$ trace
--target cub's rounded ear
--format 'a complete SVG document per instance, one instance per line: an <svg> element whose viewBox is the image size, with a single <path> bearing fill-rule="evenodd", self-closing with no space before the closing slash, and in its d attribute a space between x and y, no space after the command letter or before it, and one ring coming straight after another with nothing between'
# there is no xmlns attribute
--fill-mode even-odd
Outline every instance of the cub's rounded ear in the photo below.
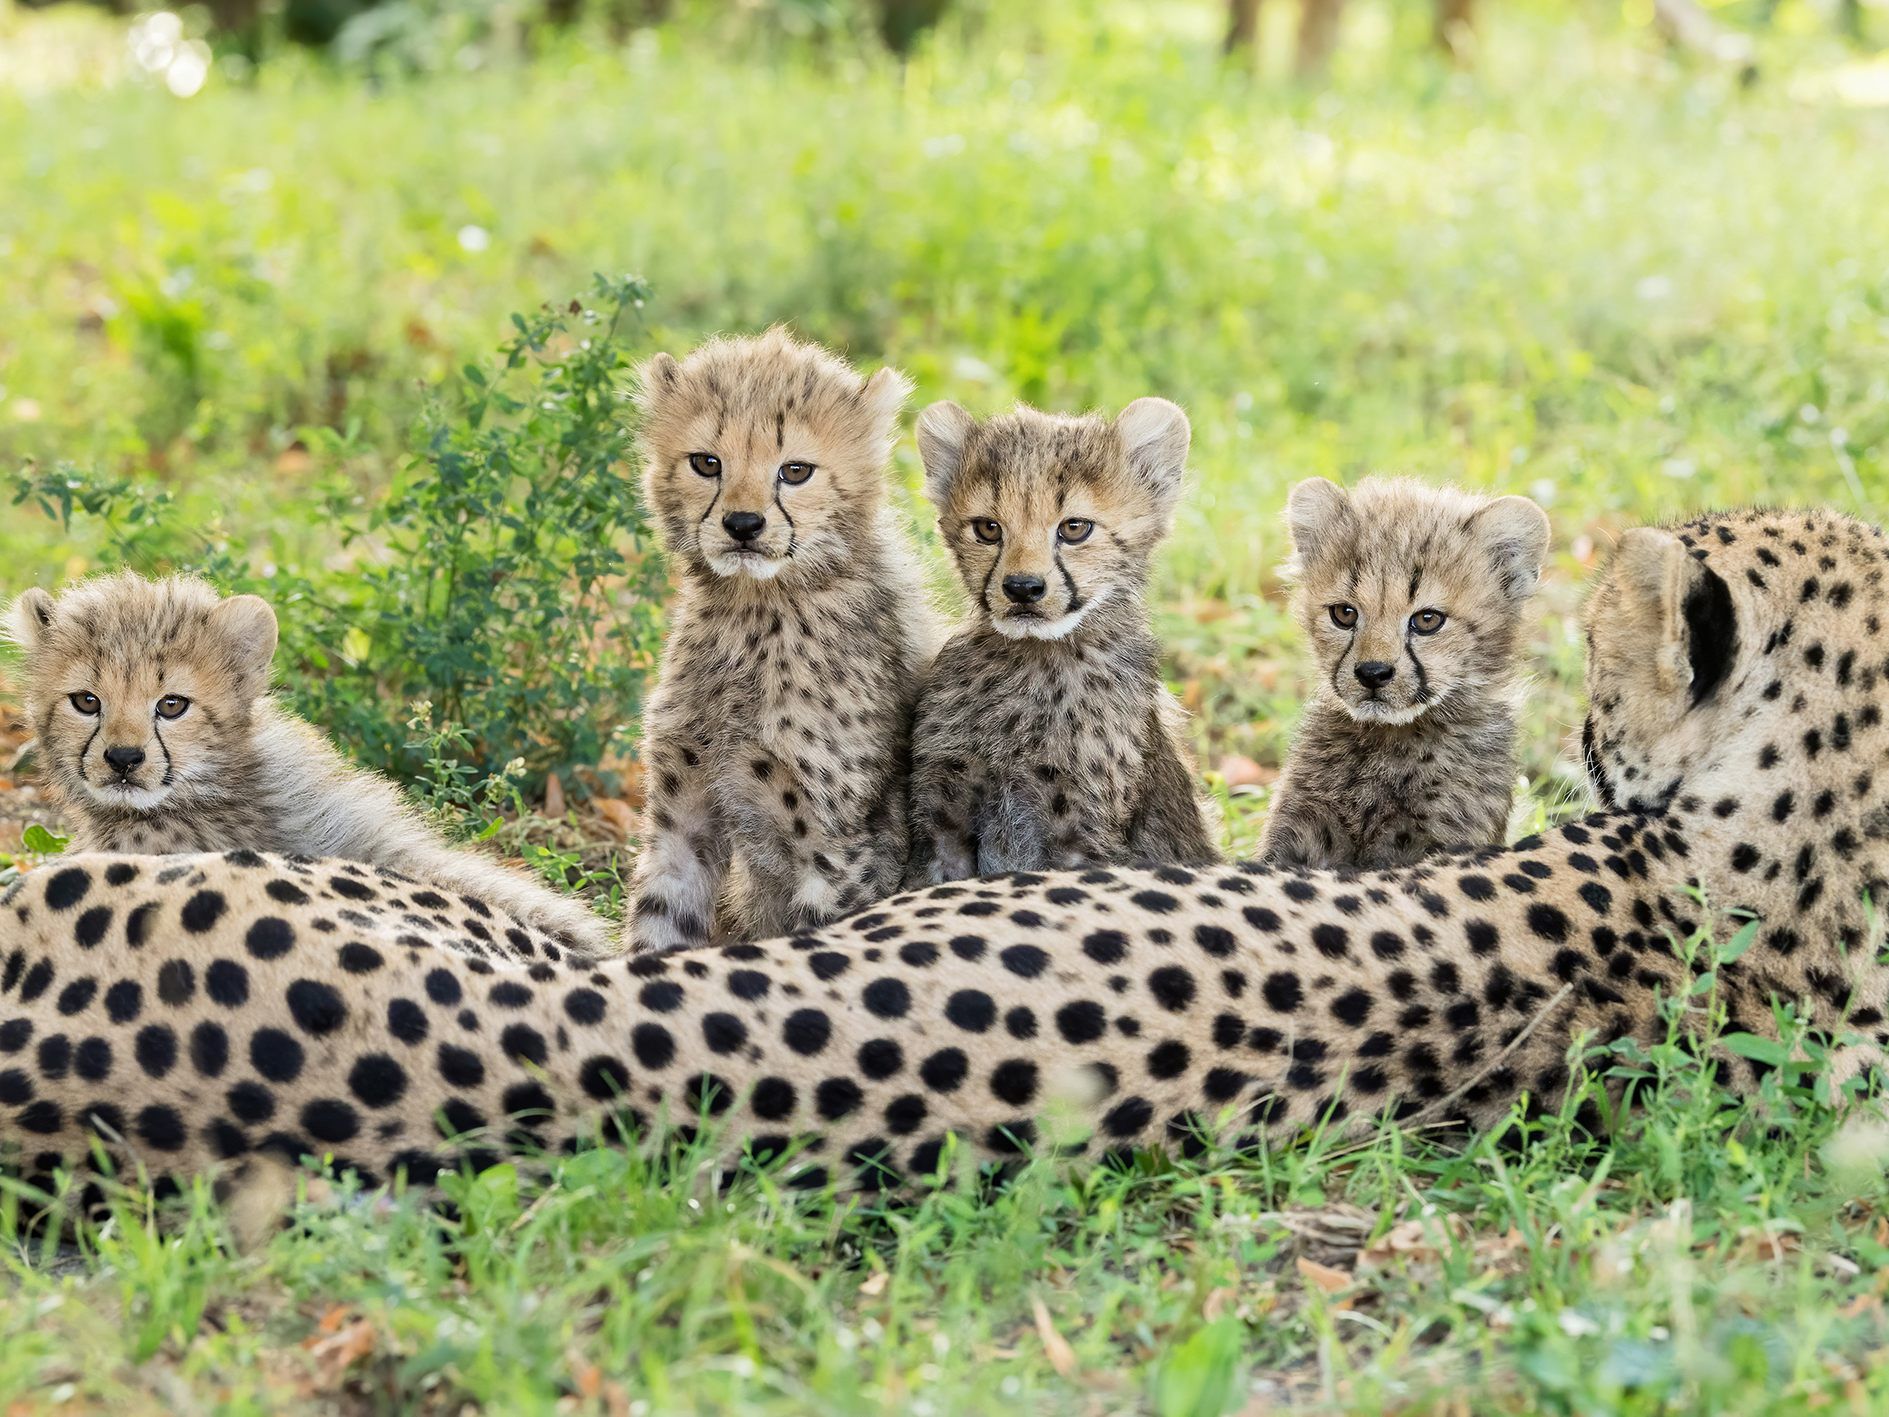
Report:
<svg viewBox="0 0 1889 1417"><path fill-rule="evenodd" d="M30 652L37 646L45 630L50 626L54 611L54 599L42 589L35 587L25 591L14 601L8 612L7 627L10 636L22 649Z"/></svg>
<svg viewBox="0 0 1889 1417"><path fill-rule="evenodd" d="M237 595L224 600L211 612L210 622L231 649L235 668L244 675L266 679L278 641L278 626L274 611L266 601L254 595Z"/></svg>
<svg viewBox="0 0 1889 1417"><path fill-rule="evenodd" d="M930 501L941 510L962 467L967 442L976 424L970 412L954 402L941 400L927 407L917 421L916 436L925 472L925 492Z"/></svg>
<svg viewBox="0 0 1889 1417"><path fill-rule="evenodd" d="M1477 528L1491 556L1506 593L1512 599L1522 599L1531 594L1539 581L1550 538L1550 524L1546 513L1533 501L1519 495L1509 495L1497 499L1487 505L1476 518Z"/></svg>
<svg viewBox="0 0 1889 1417"><path fill-rule="evenodd" d="M646 416L670 394L674 391L679 381L680 374L678 362L666 352L659 352L641 363L634 372L634 401L639 411Z"/></svg>
<svg viewBox="0 0 1889 1417"><path fill-rule="evenodd" d="M1300 481L1288 492L1286 518L1296 560L1301 563L1316 558L1335 532L1351 516L1347 493L1337 484L1320 476Z"/></svg>
<svg viewBox="0 0 1889 1417"><path fill-rule="evenodd" d="M889 426L897 418L913 388L912 380L900 370L889 366L880 369L865 380L862 389L862 403L868 411Z"/></svg>
<svg viewBox="0 0 1889 1417"><path fill-rule="evenodd" d="M1114 427L1124 446L1130 471L1153 493L1161 510L1168 510L1178 497L1184 479L1191 440L1191 428L1185 412L1173 402L1157 397L1143 397L1128 404L1115 419Z"/></svg>

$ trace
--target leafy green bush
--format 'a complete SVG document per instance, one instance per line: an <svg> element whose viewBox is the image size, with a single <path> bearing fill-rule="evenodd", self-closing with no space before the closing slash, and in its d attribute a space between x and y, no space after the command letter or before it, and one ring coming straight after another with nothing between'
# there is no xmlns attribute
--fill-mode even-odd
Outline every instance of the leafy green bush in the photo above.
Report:
<svg viewBox="0 0 1889 1417"><path fill-rule="evenodd" d="M597 277L586 299L512 318L514 331L493 368L469 364L423 419L420 446L385 493L368 502L339 487L327 495L325 512L347 554L337 565L291 572L263 566L187 524L169 490L135 478L95 476L68 465L24 468L14 476L14 504L32 503L67 527L86 521L102 540L102 559L150 573L194 569L228 591L260 593L275 605L283 630L284 691L290 701L367 763L412 781L425 765L406 722L409 703L426 704L426 731L450 733L469 773L490 776L518 758L532 778L573 765L595 765L636 716L658 631L662 573L628 468L621 385L649 289L640 279Z"/></svg>

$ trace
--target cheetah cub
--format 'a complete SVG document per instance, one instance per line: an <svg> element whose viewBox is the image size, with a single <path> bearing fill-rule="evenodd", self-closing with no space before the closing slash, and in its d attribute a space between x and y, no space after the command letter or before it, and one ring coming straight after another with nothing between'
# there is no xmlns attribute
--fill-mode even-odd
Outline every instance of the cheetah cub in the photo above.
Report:
<svg viewBox="0 0 1889 1417"><path fill-rule="evenodd" d="M639 372L646 499L660 526L678 581L660 675L646 712L647 824L635 875L629 939L636 951L663 951L719 938L763 938L807 928L896 891L905 867L910 718L918 671L935 642L932 615L909 537L885 497L890 443L910 383L889 367L864 379L831 354L775 328L759 337L714 339L680 361L658 354Z"/></svg>
<svg viewBox="0 0 1889 1417"><path fill-rule="evenodd" d="M1380 868L1408 864L1439 847L1502 845L1512 800L1518 699L1517 644L1523 610L1538 581L1549 538L1548 518L1536 504L1520 496L1490 498L1405 480L1367 479L1350 495L1329 480L1314 477L1292 488L1287 509L1297 583L1294 607L1314 650L1321 681L1302 721L1265 825L1261 855L1278 864Z"/></svg>
<svg viewBox="0 0 1889 1417"><path fill-rule="evenodd" d="M1161 680L1144 597L1151 553L1168 529L1185 470L1191 430L1181 409L1165 400L1144 397L1114 419L1052 415L1025 408L979 423L953 402L934 404L919 418L918 439L940 530L972 601L969 622L949 639L921 686L914 731L912 884L1094 863L1209 861L1217 855L1176 730L1180 712Z"/></svg>
<svg viewBox="0 0 1889 1417"><path fill-rule="evenodd" d="M49 789L72 815L74 849L168 853L244 849L368 862L489 903L587 953L614 954L611 928L581 903L469 849L457 848L434 835L388 780L350 765L320 733L266 697L278 625L270 605L256 596L221 597L205 582L185 576L153 581L127 572L82 582L55 598L39 588L26 591L11 608L11 633L26 655L25 699Z"/></svg>

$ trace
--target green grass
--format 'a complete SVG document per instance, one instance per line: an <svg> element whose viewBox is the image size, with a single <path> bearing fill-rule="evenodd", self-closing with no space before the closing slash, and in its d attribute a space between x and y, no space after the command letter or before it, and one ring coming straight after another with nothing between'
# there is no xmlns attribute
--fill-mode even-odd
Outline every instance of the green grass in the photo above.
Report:
<svg viewBox="0 0 1889 1417"><path fill-rule="evenodd" d="M396 475L429 388L503 339L508 312L583 289L594 269L647 275L653 336L667 347L775 320L915 374L919 400L1113 407L1147 391L1180 398L1195 417L1197 479L1161 565L1160 626L1209 763L1230 752L1277 764L1305 685L1279 592L1282 494L1298 476L1392 470L1534 494L1555 518L1523 762L1537 816L1571 793L1564 731L1579 719L1578 581L1618 528L1703 504L1818 499L1881 520L1889 494L1889 272L1883 254L1889 112L1842 106L1825 80L1840 55L1815 36L1773 40L1759 87L1671 65L1604 7L1526 3L1492 16L1478 72L1454 75L1424 57L1415 9L1359 6L1333 84L1317 91L1223 72L1214 54L1216 3L989 5L902 70L849 44L774 52L702 18L613 49L561 47L531 63L373 87L292 56L184 102L135 86L0 94L0 465L30 457L161 481L214 540L257 570L346 566L318 493L337 482L369 495ZM1889 1256L1880 1140L1794 1092L1731 1107L1676 1053L1645 1063L1647 1104L1597 1144L1555 1122L1521 1155L1403 1135L1123 1174L1033 1174L994 1195L953 1189L903 1207L785 1200L759 1179L718 1198L690 1175L607 1154L567 1162L550 1190L496 1172L469 1185L450 1221L405 1204L312 1205L261 1253L236 1254L204 1196L155 1229L137 1200L60 1252L7 1220L9 1282L0 1301L0 1396L89 1407L279 1411L292 1406L611 1410L1223 1412L1307 1408L1603 1412L1876 1410L1889 1398L1878 1268ZM0 528L8 590L89 567L105 533L14 512ZM1232 843L1251 843L1264 795L1231 799ZM1328 1295L1301 1258L1353 1276Z"/></svg>
<svg viewBox="0 0 1889 1417"><path fill-rule="evenodd" d="M1889 1137L1879 1124L1840 1123L1803 1083L1780 1077L1753 1103L1729 1104L1679 1045L1594 1059L1593 1100L1630 1086L1638 1104L1601 1143L1559 1115L1533 1125L1528 1146L1512 1151L1390 1131L1346 1144L1327 1137L1253 1156L1061 1175L1041 1165L1000 1189L961 1179L896 1206L785 1193L755 1174L718 1193L696 1156L659 1168L631 1154L601 1150L562 1162L547 1189L503 1167L452 1184L450 1216L359 1196L301 1206L295 1229L240 1255L204 1191L171 1206L161 1231L135 1191L68 1253L7 1219L9 1294L0 1314L0 1391L133 1408L152 1390L232 1411L272 1412L331 1404L513 1412L569 1410L809 1412L1149 1411L1169 1415L1296 1409L1590 1413L1876 1411L1889 1397L1889 1328L1879 1271L1889 1259Z"/></svg>

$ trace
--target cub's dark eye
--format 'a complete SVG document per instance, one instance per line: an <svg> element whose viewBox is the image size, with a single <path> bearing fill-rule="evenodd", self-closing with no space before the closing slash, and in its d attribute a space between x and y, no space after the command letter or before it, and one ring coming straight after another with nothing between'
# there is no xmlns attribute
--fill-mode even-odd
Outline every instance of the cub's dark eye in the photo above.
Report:
<svg viewBox="0 0 1889 1417"><path fill-rule="evenodd" d="M978 541L988 544L998 543L1002 536L1002 528L1000 523L993 519L985 518L974 518L969 522L974 535Z"/></svg>
<svg viewBox="0 0 1889 1417"><path fill-rule="evenodd" d="M69 700L76 711L87 716L96 716L101 710L101 701L95 694L88 692L79 692L69 695Z"/></svg>
<svg viewBox="0 0 1889 1417"><path fill-rule="evenodd" d="M722 467L720 459L712 454L702 453L693 453L688 456L688 462L693 471L704 477L717 477L721 475Z"/></svg>
<svg viewBox="0 0 1889 1417"><path fill-rule="evenodd" d="M1340 628L1349 629L1356 625L1359 617L1357 609L1350 604L1340 603L1328 606L1328 612L1333 623Z"/></svg>
<svg viewBox="0 0 1889 1417"><path fill-rule="evenodd" d="M1443 613L1434 609L1425 608L1412 615L1409 622L1411 630L1420 635L1432 635L1441 629L1446 622L1447 616Z"/></svg>
<svg viewBox="0 0 1889 1417"><path fill-rule="evenodd" d="M190 699L174 694L168 694L157 700L156 713L162 719L173 720L182 716L190 705Z"/></svg>
<svg viewBox="0 0 1889 1417"><path fill-rule="evenodd" d="M777 476L781 482L790 485L799 485L805 483L814 474L815 466L807 462L791 461L780 465Z"/></svg>
<svg viewBox="0 0 1889 1417"><path fill-rule="evenodd" d="M1066 518L1060 524L1058 530L1058 539L1065 544L1077 544L1087 540L1093 531L1094 525L1092 521L1080 518Z"/></svg>

